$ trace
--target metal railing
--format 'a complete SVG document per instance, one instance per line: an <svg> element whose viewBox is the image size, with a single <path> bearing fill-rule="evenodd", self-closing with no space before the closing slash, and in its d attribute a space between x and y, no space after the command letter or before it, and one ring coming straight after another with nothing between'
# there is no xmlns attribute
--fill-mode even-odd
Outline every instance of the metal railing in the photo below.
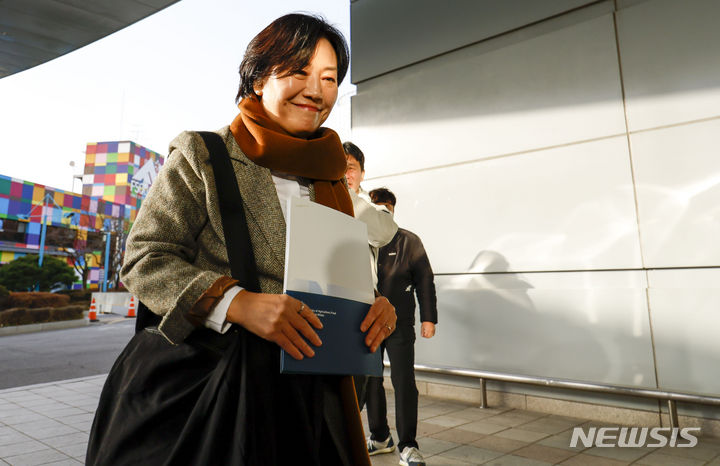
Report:
<svg viewBox="0 0 720 466"><path fill-rule="evenodd" d="M414 365L416 371L428 373L475 378L479 380L481 393L481 403L480 407L484 408L488 407L487 401L486 382L488 380L536 385L546 387L578 390L657 399L667 401L669 415L671 427L678 427L677 402L681 402L720 406L720 397L672 392L660 390L627 387L534 376L515 375L496 372L446 367L440 367L421 365Z"/></svg>

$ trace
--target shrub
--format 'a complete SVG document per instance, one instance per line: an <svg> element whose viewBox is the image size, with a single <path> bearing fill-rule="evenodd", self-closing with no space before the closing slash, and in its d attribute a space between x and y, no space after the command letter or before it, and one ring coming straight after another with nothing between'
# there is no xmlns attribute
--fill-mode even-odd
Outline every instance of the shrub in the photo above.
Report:
<svg viewBox="0 0 720 466"><path fill-rule="evenodd" d="M45 308L43 307L54 308L68 306L71 300L70 296L60 294L45 292L12 292L9 296L7 307L16 308Z"/></svg>
<svg viewBox="0 0 720 466"><path fill-rule="evenodd" d="M10 292L8 291L6 287L0 285L0 310L5 309L7 306L8 301Z"/></svg>
<svg viewBox="0 0 720 466"><path fill-rule="evenodd" d="M62 283L69 286L76 280L74 269L62 260L46 254L43 259L43 266L39 268L37 264L38 260L38 255L27 255L16 259L0 268L0 284L13 291L23 291L34 288L35 284L39 284L41 290L47 291L57 283Z"/></svg>
<svg viewBox="0 0 720 466"><path fill-rule="evenodd" d="M70 297L70 303L74 303L85 302L89 303L91 300L92 291L88 290L83 290L77 289L79 290L63 290L56 293L56 294L68 296Z"/></svg>
<svg viewBox="0 0 720 466"><path fill-rule="evenodd" d="M81 319L87 307L75 305L55 308L47 307L33 309L21 308L12 308L0 312L0 327L60 321Z"/></svg>

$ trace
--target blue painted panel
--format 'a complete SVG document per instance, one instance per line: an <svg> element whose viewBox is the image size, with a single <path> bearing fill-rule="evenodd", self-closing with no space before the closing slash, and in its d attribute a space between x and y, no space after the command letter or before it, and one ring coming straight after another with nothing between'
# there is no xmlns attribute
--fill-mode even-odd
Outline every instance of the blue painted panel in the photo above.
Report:
<svg viewBox="0 0 720 466"><path fill-rule="evenodd" d="M9 199L7 198L0 197L0 215L6 216L8 214L9 208Z"/></svg>

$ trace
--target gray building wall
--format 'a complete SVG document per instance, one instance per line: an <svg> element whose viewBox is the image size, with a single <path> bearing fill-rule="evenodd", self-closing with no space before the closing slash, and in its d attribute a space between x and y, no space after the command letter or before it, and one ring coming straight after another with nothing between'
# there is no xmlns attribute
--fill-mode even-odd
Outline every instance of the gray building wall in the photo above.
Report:
<svg viewBox="0 0 720 466"><path fill-rule="evenodd" d="M436 273L440 318L437 336L430 341L418 337L416 362L641 387L720 395L720 342L718 338L720 297L720 158L717 147L720 130L720 3L710 0L584 1L454 1L448 2L357 0L351 4L353 78L358 90L352 102L352 138L367 153L365 189L387 186L398 195L397 222L422 237Z"/></svg>

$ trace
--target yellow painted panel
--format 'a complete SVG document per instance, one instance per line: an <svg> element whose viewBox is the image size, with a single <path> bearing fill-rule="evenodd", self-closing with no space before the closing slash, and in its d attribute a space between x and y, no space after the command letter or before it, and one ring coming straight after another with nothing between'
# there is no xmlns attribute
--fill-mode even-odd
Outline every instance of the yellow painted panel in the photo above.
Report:
<svg viewBox="0 0 720 466"><path fill-rule="evenodd" d="M41 203L44 197L45 193L45 188L37 185L35 185L33 192L33 197L32 201L34 202Z"/></svg>
<svg viewBox="0 0 720 466"><path fill-rule="evenodd" d="M86 259L91 267L100 267L102 266L101 262L100 258L101 259L100 255L92 254L86 255Z"/></svg>

